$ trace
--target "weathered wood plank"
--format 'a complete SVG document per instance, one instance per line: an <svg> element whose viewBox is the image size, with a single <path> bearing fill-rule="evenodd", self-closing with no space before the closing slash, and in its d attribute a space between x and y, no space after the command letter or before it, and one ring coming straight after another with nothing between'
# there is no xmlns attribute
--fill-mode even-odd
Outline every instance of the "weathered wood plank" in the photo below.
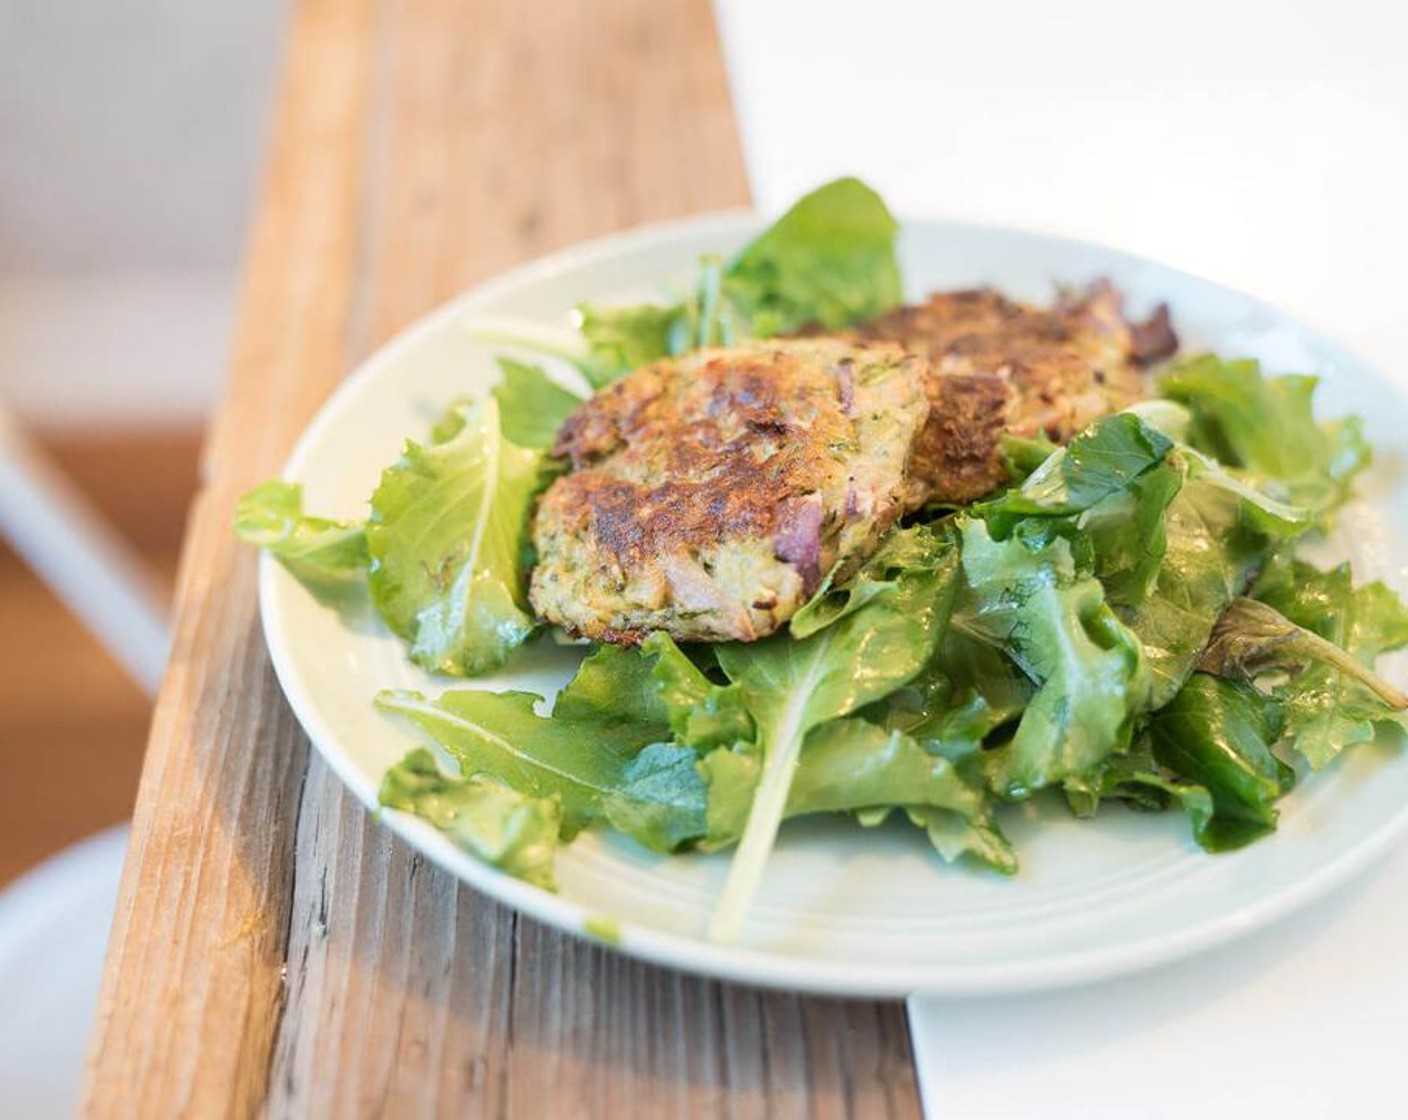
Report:
<svg viewBox="0 0 1408 1120"><path fill-rule="evenodd" d="M254 568L229 535L234 498L253 481L277 470L295 435L344 372L361 194L360 153L371 42L372 4L318 0L301 5L292 26L274 148L255 227L228 390L207 451L208 481L193 506L177 591L177 630L170 665L158 700L98 1010L82 1110L86 1116L249 1116L267 1093L267 1070L280 1011L294 864L294 832L308 748L278 692L258 628Z"/></svg>
<svg viewBox="0 0 1408 1120"><path fill-rule="evenodd" d="M228 540L228 505L243 486L273 469L315 401L354 360L456 291L520 261L579 239L644 222L747 201L738 148L708 2L371 0L364 4L304 3L294 27L278 142L255 242L237 356L186 561L179 656L161 703L106 985L88 1098L89 1115L264 1113L276 1116L918 1116L903 1010L898 1005L806 999L715 984L633 962L520 919L431 867L378 826L302 743L272 685L255 627L250 558Z"/></svg>

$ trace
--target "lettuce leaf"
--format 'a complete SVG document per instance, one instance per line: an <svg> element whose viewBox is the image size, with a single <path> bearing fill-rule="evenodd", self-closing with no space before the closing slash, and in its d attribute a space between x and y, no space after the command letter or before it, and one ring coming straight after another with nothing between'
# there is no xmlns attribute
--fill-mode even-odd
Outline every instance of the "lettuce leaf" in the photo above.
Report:
<svg viewBox="0 0 1408 1120"><path fill-rule="evenodd" d="M1283 638L1280 663L1274 661L1274 647L1268 650L1267 668L1279 668L1291 674L1271 692L1284 706L1286 746L1302 754L1314 769L1323 768L1346 747L1373 739L1380 727L1395 731L1402 727L1403 693L1371 672L1379 654L1408 645L1408 608L1384 583L1375 582L1355 588L1348 564L1323 572L1302 561L1282 557L1268 567L1251 593L1255 598L1305 634ZM1235 616L1228 628L1246 630ZM1309 662L1298 672L1292 672L1296 660ZM1250 607L1242 612L1241 622L1246 623ZM1256 658L1252 655L1250 667L1256 669Z"/></svg>
<svg viewBox="0 0 1408 1120"><path fill-rule="evenodd" d="M1270 751L1281 730L1280 704L1248 685L1196 672L1167 706L1150 717L1148 732L1154 758L1177 777L1207 790L1212 802L1212 816L1200 821L1194 816L1195 834L1203 847L1216 852L1240 847L1275 829L1277 819L1276 802L1294 787L1295 772Z"/></svg>
<svg viewBox="0 0 1408 1120"><path fill-rule="evenodd" d="M791 618L789 628L794 637L805 638L859 610L877 598L899 594L904 589L916 589L921 585L909 578L915 571L932 570L955 559L957 541L950 532L939 527L923 524L891 531L873 556L852 576L840 583L835 582L835 572L829 573L812 597Z"/></svg>
<svg viewBox="0 0 1408 1120"><path fill-rule="evenodd" d="M502 431L505 438L518 447L550 450L555 443L558 430L583 400L550 378L541 366L525 363L505 356L497 359L504 378L491 392L498 403Z"/></svg>
<svg viewBox="0 0 1408 1120"><path fill-rule="evenodd" d="M636 648L609 644L599 644L581 662L575 675L559 692L551 712L555 719L579 721L584 720L616 721L623 720L650 728L649 733L661 738L669 738L669 712L652 676L653 663Z"/></svg>
<svg viewBox="0 0 1408 1120"><path fill-rule="evenodd" d="M1138 607L1154 593L1169 552L1169 510L1185 484L1185 473L1177 463L1162 463L1131 480L1127 488L1100 501L1080 520L1081 529L1091 542L1095 559L1095 572L1105 589L1108 602L1117 607Z"/></svg>
<svg viewBox="0 0 1408 1120"><path fill-rule="evenodd" d="M925 829L946 861L967 853L1008 874L1017 868L1014 854L993 819L985 788L969 783L949 759L931 754L899 731L889 731L859 718L842 718L817 727L806 736L785 802L784 819L822 812L857 812L869 809L903 807L913 811L915 822ZM734 750L714 751L699 764L708 785L708 832L705 846L717 847L735 842L744 830L763 767L757 748L750 744Z"/></svg>
<svg viewBox="0 0 1408 1120"><path fill-rule="evenodd" d="M1037 686L1011 742L1000 749L999 793L1020 800L1049 785L1076 784L1109 755L1128 747L1134 718L1146 709L1151 684L1140 641L1113 613L1096 578L1078 571L1069 541L1060 536L1028 531L1025 523L1006 541L995 540L982 520L970 519L963 522L963 571L968 586L954 624L1007 655Z"/></svg>
<svg viewBox="0 0 1408 1120"><path fill-rule="evenodd" d="M486 775L529 797L557 799L561 807L561 835L565 841L587 826L606 824L657 851L669 851L705 833L705 787L695 768L698 755L690 748L656 741L655 728L630 722L540 717L534 710L541 697L528 693L456 689L432 700L410 691L382 692L375 701L381 710L404 719L456 761L464 775Z"/></svg>
<svg viewBox="0 0 1408 1120"><path fill-rule="evenodd" d="M1191 448L1183 448L1179 454L1185 460L1188 477L1200 481L1213 488L1223 490L1239 501L1243 522L1269 537L1284 540L1294 539L1315 528L1320 518L1314 506L1297 504L1277 497L1268 491L1275 483L1262 481L1227 467L1208 456Z"/></svg>
<svg viewBox="0 0 1408 1120"><path fill-rule="evenodd" d="M668 723L676 741L700 751L752 740L755 735L754 722L745 705L741 688L736 684L721 685L714 682L678 647L668 633L656 632L643 643L640 655L652 661L651 680L665 710Z"/></svg>
<svg viewBox="0 0 1408 1120"><path fill-rule="evenodd" d="M1174 445L1173 440L1132 413L1118 413L1100 420L1075 437L1067 447L1057 449L1020 484L995 498L972 507L971 513L985 520L996 537L1005 537L1019 520L1028 516L1066 517L1086 511L1102 501L1129 488L1138 477L1162 462Z"/></svg>
<svg viewBox="0 0 1408 1120"><path fill-rule="evenodd" d="M947 807L906 805L902 808L908 820L924 832L936 852L949 864L966 859L1006 875L1014 875L1018 869L1017 857L1009 842L991 816L969 817L962 812Z"/></svg>
<svg viewBox="0 0 1408 1120"><path fill-rule="evenodd" d="M877 193L855 178L843 178L824 185L801 199L726 265L713 255L702 258L695 293L678 303L614 307L583 305L577 311L589 355L578 363L592 385L598 387L651 362L706 346L731 344L741 338L765 338L809 327L836 329L888 311L900 302L903 287L895 254L896 222Z"/></svg>
<svg viewBox="0 0 1408 1120"><path fill-rule="evenodd" d="M1135 602L1126 592L1116 604L1116 614L1139 639L1150 675L1149 708L1159 708L1173 698L1195 668L1216 622L1229 603L1249 585L1268 548L1265 537L1246 526L1243 501L1225 490L1200 480L1186 480L1170 499L1160 485L1144 491L1140 500L1163 508L1159 559L1152 586ZM1155 545L1156 537L1148 536L1143 544L1133 535L1145 531L1152 517L1137 511L1131 518L1125 553ZM1101 572L1111 554L1111 536L1095 537L1096 571ZM1145 578L1135 572L1130 580Z"/></svg>
<svg viewBox="0 0 1408 1120"><path fill-rule="evenodd" d="M1123 490L1112 492L1078 516L1077 525L1092 554L1094 571L1121 621L1140 638L1151 677L1149 708L1160 708L1177 693L1192 671L1217 619L1234 597L1244 591L1273 544L1304 531L1311 525L1310 515L1276 500L1181 442L1192 425L1191 413L1171 401L1142 401L1135 414L1176 442L1161 463L1134 477Z"/></svg>
<svg viewBox="0 0 1408 1120"><path fill-rule="evenodd" d="M557 697L553 710L554 719L629 720L649 727L662 739L670 739L699 751L753 739L755 729L736 685L717 685L663 632L656 632L638 648L601 644L581 664L577 673Z"/></svg>
<svg viewBox="0 0 1408 1120"><path fill-rule="evenodd" d="M903 730L932 752L952 757L954 751L974 751L1008 728L1014 729L1038 687L1001 649L962 632L965 619L958 615L944 636L935 655L924 671L907 685L891 694L882 706L874 706L867 714L887 728Z"/></svg>
<svg viewBox="0 0 1408 1120"><path fill-rule="evenodd" d="M369 560L364 528L361 523L337 521L306 515L303 510L303 492L301 484L275 480L258 486L241 497L235 514L234 531L240 540L267 550L300 580L316 589L330 589L359 580L366 575Z"/></svg>
<svg viewBox="0 0 1408 1120"><path fill-rule="evenodd" d="M531 505L544 477L542 453L516 446L501 434L498 402L492 398L460 408L461 428L443 442L424 446L409 442L401 459L385 471L371 500L372 514L365 531L371 562L369 581L374 603L390 628L410 642L410 659L429 670L468 676L498 668L537 626L527 606L522 577L522 556Z"/></svg>
<svg viewBox="0 0 1408 1120"><path fill-rule="evenodd" d="M1121 622L1141 639L1150 672L1149 708L1167 703L1191 673L1217 619L1234 596L1242 592L1273 541L1292 539L1314 526L1314 513L1276 498L1249 477L1226 468L1180 440L1193 426L1192 414L1177 402L1154 400L1094 423L1063 449L1058 449L1019 486L973 508L972 513L983 518L997 539L1018 531L1063 533L1092 569ZM1048 530L1035 529L1033 518L1048 521Z"/></svg>
<svg viewBox="0 0 1408 1120"><path fill-rule="evenodd" d="M442 773L431 751L421 748L411 751L385 774L378 794L380 805L420 816L445 834L459 847L479 859L529 883L550 890L555 890L553 867L559 841L561 810L557 799L526 796L493 779L479 775L463 778Z"/></svg>
<svg viewBox="0 0 1408 1120"><path fill-rule="evenodd" d="M1212 796L1205 787L1178 779L1155 759L1148 733L1137 738L1127 753L1111 756L1092 774L1080 789L1067 790L1067 805L1076 816L1086 818L1095 816L1100 804L1107 800L1118 800L1138 811L1164 811L1176 802L1182 807L1190 822L1195 840L1205 848L1216 842L1208 830L1215 814Z"/></svg>
<svg viewBox="0 0 1408 1120"><path fill-rule="evenodd" d="M832 330L884 313L901 302L902 283L894 251L897 223L876 192L856 178L842 178L827 184L802 198L730 263L724 277L725 295L747 320L749 336L769 337L811 326Z"/></svg>
<svg viewBox="0 0 1408 1120"><path fill-rule="evenodd" d="M1059 447L1042 432L1030 437L1019 436L1004 431L1000 436L1000 453L1009 478L1015 483L1020 483L1044 463Z"/></svg>
<svg viewBox="0 0 1408 1120"><path fill-rule="evenodd" d="M680 354L690 349L694 334L690 304L682 303L666 306L651 304L621 307L607 307L585 304L578 307L579 328L588 348L588 356L577 364L594 389L602 387L626 373L668 356Z"/></svg>
<svg viewBox="0 0 1408 1120"><path fill-rule="evenodd" d="M900 578L900 587L891 595L879 597L806 638L796 639L783 632L758 642L723 644L715 650L720 668L739 691L757 729L756 749L761 770L745 826L710 927L710 937L723 941L733 940L740 930L783 817L805 736L811 729L882 698L917 674L932 656L946 626L957 583L957 561L951 549L931 568L913 569Z"/></svg>
<svg viewBox="0 0 1408 1120"><path fill-rule="evenodd" d="M1208 354L1176 365L1159 381L1162 393L1188 406L1193 416L1189 442L1226 466L1244 469L1256 478L1279 483L1288 502L1323 514L1339 506L1349 496L1353 477L1369 463L1370 452L1357 417L1321 424L1314 419L1312 399L1318 378L1300 375L1265 377L1256 360L1226 360Z"/></svg>

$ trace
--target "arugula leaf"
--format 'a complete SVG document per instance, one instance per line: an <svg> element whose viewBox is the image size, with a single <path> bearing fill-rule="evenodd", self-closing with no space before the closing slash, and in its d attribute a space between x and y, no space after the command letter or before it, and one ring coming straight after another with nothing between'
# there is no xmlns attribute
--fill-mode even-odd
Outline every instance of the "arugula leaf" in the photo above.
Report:
<svg viewBox="0 0 1408 1120"><path fill-rule="evenodd" d="M625 374L665 357L683 353L689 349L693 333L688 303L667 306L648 304L624 307L579 306L580 330L588 346L589 357L577 364L595 390Z"/></svg>
<svg viewBox="0 0 1408 1120"><path fill-rule="evenodd" d="M1016 869L1015 855L993 820L985 789L969 783L949 759L930 754L909 737L857 718L837 719L812 730L806 736L785 803L784 818L824 812L854 812L871 808L902 806L915 811L916 823L929 830L937 848L948 861L967 851L1006 873ZM708 832L704 846L713 848L733 843L742 834L763 768L756 746L712 752L699 764L708 786Z"/></svg>
<svg viewBox="0 0 1408 1120"><path fill-rule="evenodd" d="M551 449L555 444L558 430L582 401L577 395L562 387L550 378L541 366L526 363L500 356L497 360L504 379L491 390L499 406L501 428L506 439L522 448Z"/></svg>
<svg viewBox="0 0 1408 1120"><path fill-rule="evenodd" d="M1066 447L1057 449L1017 487L1009 489L997 497L973 506L971 512L985 520L996 537L1005 537L1020 518L1033 515L1063 517L1083 512L1105 499L1127 490L1135 480L1162 461L1175 444L1166 434L1130 413L1117 413L1099 420L1074 438Z"/></svg>
<svg viewBox="0 0 1408 1120"><path fill-rule="evenodd" d="M963 569L968 589L955 623L966 632L1005 652L1038 686L1020 721L1013 741L1002 748L999 793L1020 800L1049 785L1079 781L1081 775L1128 745L1133 719L1146 708L1151 683L1139 640L1111 611L1098 580L1077 571L1069 542L1063 537L1023 531L1032 524L1021 525L1006 542L994 540L983 521L970 518L963 523Z"/></svg>
<svg viewBox="0 0 1408 1120"><path fill-rule="evenodd" d="M1152 586L1138 601L1132 601L1126 585L1114 584L1125 592L1115 609L1123 623L1137 636L1143 648L1150 677L1149 708L1160 708L1177 693L1194 669L1218 618L1234 598L1245 590L1267 550L1266 538L1246 525L1243 501L1233 494L1202 479L1187 479L1164 507L1162 553ZM1110 563L1120 564L1110 536L1095 536L1097 573ZM1156 514L1140 511L1130 518L1130 534L1139 532ZM1165 500L1165 490L1152 483L1142 500L1159 507ZM1119 548L1132 553L1142 546L1133 536Z"/></svg>
<svg viewBox="0 0 1408 1120"><path fill-rule="evenodd" d="M1106 800L1119 800L1137 811L1163 811L1175 803L1179 804L1189 820L1195 841L1208 850L1218 850L1221 821L1214 830L1215 808L1212 796L1204 786L1177 779L1172 773L1160 765L1154 756L1150 736L1145 734L1138 738L1127 753L1111 756L1089 775L1082 788L1066 790L1069 807L1076 816L1085 818L1094 817L1100 803Z"/></svg>
<svg viewBox="0 0 1408 1120"><path fill-rule="evenodd" d="M1293 673L1308 663L1318 664L1337 672L1370 691L1387 707L1400 711L1408 707L1408 697L1344 650L1316 634L1291 622L1272 607L1252 599L1240 598L1235 600L1219 621L1198 666L1202 670L1222 677L1239 678L1251 683L1260 675L1275 670Z"/></svg>
<svg viewBox="0 0 1408 1120"><path fill-rule="evenodd" d="M1314 769L1323 768L1347 746L1373 739L1379 726L1402 724L1394 712L1402 696L1368 672L1380 653L1408 645L1408 609L1391 590L1379 581L1355 589L1348 564L1323 572L1306 563L1281 557L1268 567L1252 592L1256 599L1353 659L1337 665L1328 660L1318 660L1272 691L1285 706L1286 743L1305 757ZM1358 672L1352 671L1352 662L1365 667Z"/></svg>
<svg viewBox="0 0 1408 1120"><path fill-rule="evenodd" d="M596 646L581 663L575 675L557 695L552 711L553 719L578 721L587 720L617 721L625 720L651 728L653 734L662 739L669 737L669 712L652 676L653 664L635 648L602 643Z"/></svg>
<svg viewBox="0 0 1408 1120"><path fill-rule="evenodd" d="M910 822L925 832L932 846L948 864L966 857L1003 874L1012 875L1018 871L1017 857L1010 844L993 820L970 819L959 812L944 808L924 806L905 806L904 811Z"/></svg>
<svg viewBox="0 0 1408 1120"><path fill-rule="evenodd" d="M1267 548L1267 537L1290 538L1313 525L1312 513L1279 500L1173 437L1187 430L1191 415L1178 403L1150 401L1136 413L1118 413L1091 426L1066 449L1058 450L1018 488L974 508L1001 538L1034 516L1054 519L1089 554L1108 603L1143 643L1151 675L1150 707L1157 707L1171 698L1191 672L1219 614L1244 585Z"/></svg>
<svg viewBox="0 0 1408 1120"><path fill-rule="evenodd" d="M1248 685L1199 672L1194 674L1170 703L1150 718L1148 732L1154 758L1175 775L1208 791L1212 801L1212 816L1201 823L1195 818L1195 833L1201 845L1211 851L1225 851L1240 847L1275 829L1277 818L1276 802L1294 786L1295 772L1269 750L1281 733L1280 704Z"/></svg>
<svg viewBox="0 0 1408 1120"><path fill-rule="evenodd" d="M367 543L361 523L343 522L308 516L303 513L303 492L301 484L272 480L257 487L239 498L233 529L240 540L267 550L301 581L316 588L328 589L359 579L366 574L368 564Z"/></svg>
<svg viewBox="0 0 1408 1120"><path fill-rule="evenodd" d="M1284 484L1287 501L1323 514L1348 498L1353 477L1369 463L1370 453L1357 417L1323 424L1314 420L1312 398L1318 379L1307 376L1264 377L1254 360L1225 361L1209 354L1178 364L1159 381L1162 393L1187 405L1193 416L1190 443L1225 464L1246 469L1254 475Z"/></svg>
<svg viewBox="0 0 1408 1120"><path fill-rule="evenodd" d="M879 597L807 638L796 639L784 633L753 643L731 643L717 646L716 657L727 678L739 687L744 702L757 727L757 744L762 770L747 822L709 930L716 941L736 938L776 837L805 736L813 728L881 698L916 675L930 659L946 625L957 585L955 562L930 570L915 570L902 578L909 586L891 596Z"/></svg>
<svg viewBox="0 0 1408 1120"><path fill-rule="evenodd" d="M666 632L656 632L639 649L602 644L583 660L576 675L559 694L552 712L555 719L628 720L652 728L661 740L673 736L680 744L699 750L753 740L753 722L743 705L738 686L715 684L685 655Z"/></svg>
<svg viewBox="0 0 1408 1120"><path fill-rule="evenodd" d="M670 852L700 838L707 830L706 806L707 794L698 770L699 758L693 747L658 742L647 745L623 770L619 786L605 799L602 812L609 825L654 851Z"/></svg>
<svg viewBox="0 0 1408 1120"><path fill-rule="evenodd" d="M837 585L834 570L828 574L812 597L791 618L789 628L794 637L805 638L834 623L881 597L900 594L905 590L922 594L924 583L911 577L918 571L932 572L944 566L952 567L957 558L957 542L949 529L928 525L916 525L892 531L872 558L848 579Z"/></svg>
<svg viewBox="0 0 1408 1120"><path fill-rule="evenodd" d="M1293 539L1315 527L1318 515L1313 507L1282 500L1268 492L1268 484L1235 471L1194 449L1185 447L1179 453L1187 462L1188 477L1225 491L1239 500L1244 522L1273 538Z"/></svg>
<svg viewBox="0 0 1408 1120"><path fill-rule="evenodd" d="M695 768L697 756L692 749L655 741L655 728L627 722L540 717L533 708L541 698L529 693L457 689L432 700L412 691L383 692L376 698L377 707L407 720L459 763L462 774L486 774L527 796L559 798L563 840L594 824L607 824L655 850L668 851L705 833L705 788Z"/></svg>
<svg viewBox="0 0 1408 1120"><path fill-rule="evenodd" d="M502 436L497 402L490 398L461 410L462 427L444 442L422 446L409 441L401 460L385 471L371 500L372 514L366 529L372 599L390 628L410 641L411 660L434 671L467 676L498 668L537 625L527 607L521 579L521 557L531 505L543 477L542 453L517 447Z"/></svg>
<svg viewBox="0 0 1408 1120"><path fill-rule="evenodd" d="M641 655L652 660L651 679L665 710L670 728L678 742L701 751L751 740L755 734L754 723L744 703L742 691L737 684L716 685L684 653L666 631L652 634L642 645Z"/></svg>
<svg viewBox="0 0 1408 1120"><path fill-rule="evenodd" d="M753 337L768 337L812 325L833 330L884 313L900 303L903 287L893 248L898 226L879 195L856 178L842 178L827 184L803 197L731 262L725 275L725 290L729 299L749 320Z"/></svg>
<svg viewBox="0 0 1408 1120"><path fill-rule="evenodd" d="M1108 601L1115 606L1137 607L1153 593L1168 554L1168 510L1184 486L1185 474L1179 464L1165 462L1131 480L1126 489L1112 494L1089 509L1080 520L1080 529L1090 538L1095 558L1095 572L1105 589Z"/></svg>
<svg viewBox="0 0 1408 1120"><path fill-rule="evenodd" d="M481 860L531 884L554 891L553 865L559 838L561 809L556 799L525 796L490 778L478 775L464 778L443 774L430 750L418 747L385 773L377 799L383 806L417 815L447 834L455 844Z"/></svg>
<svg viewBox="0 0 1408 1120"><path fill-rule="evenodd" d="M826 184L805 196L725 266L715 255L702 257L695 290L691 297L671 305L650 304L616 308L585 305L578 308L581 332L588 345L588 356L577 363L597 389L626 373L657 360L707 346L732 344L739 337L766 338L812 326L833 330L888 311L900 302L902 287L894 247L897 225L880 197L857 179L845 178Z"/></svg>
<svg viewBox="0 0 1408 1120"><path fill-rule="evenodd" d="M956 616L929 665L909 684L891 693L882 703L867 709L865 714L885 728L904 731L930 751L954 758L956 752L976 752L998 730L1015 725L1037 689L1031 680L1003 651L961 631L962 619Z"/></svg>

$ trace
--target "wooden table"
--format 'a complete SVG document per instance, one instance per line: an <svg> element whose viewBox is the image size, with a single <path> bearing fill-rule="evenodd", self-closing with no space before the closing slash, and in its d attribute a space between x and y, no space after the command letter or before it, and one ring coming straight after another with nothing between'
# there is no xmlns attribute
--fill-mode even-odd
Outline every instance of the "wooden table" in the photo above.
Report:
<svg viewBox="0 0 1408 1120"><path fill-rule="evenodd" d="M205 483L195 503L182 562L177 640L156 712L101 995L85 1094L84 1116L548 1116L915 1117L920 1115L902 1006L763 993L646 966L520 918L436 870L374 822L314 754L280 696L258 628L254 556L230 537L232 506L242 490L277 471L297 434L333 387L370 350L444 299L501 269L583 238L666 217L746 203L748 196L708 1L305 0L293 15L270 165L254 227L229 386L207 447Z"/></svg>

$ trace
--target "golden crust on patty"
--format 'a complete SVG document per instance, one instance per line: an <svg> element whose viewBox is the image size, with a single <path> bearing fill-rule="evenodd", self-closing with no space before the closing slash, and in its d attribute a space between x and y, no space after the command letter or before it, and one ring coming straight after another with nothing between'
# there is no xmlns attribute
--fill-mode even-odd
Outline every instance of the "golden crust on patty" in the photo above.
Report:
<svg viewBox="0 0 1408 1120"><path fill-rule="evenodd" d="M911 509L930 501L960 504L981 497L1007 480L999 446L1002 432L1065 442L1098 417L1126 407L1145 394L1139 364L1167 355L1176 344L1163 307L1145 324L1133 326L1123 318L1120 294L1102 281L1048 310L1013 301L988 288L935 294L924 303L903 307L855 329L856 339L894 341L930 360L927 388L931 416L915 445L906 502Z"/></svg>
<svg viewBox="0 0 1408 1120"><path fill-rule="evenodd" d="M752 640L776 630L796 611L836 562L846 567L867 558L900 511L911 447L928 413L921 359L889 344L857 345L832 338L752 344L657 362L618 381L578 408L560 431L555 453L570 459L572 470L549 487L536 512L533 537L538 557L530 582L530 599L539 616L593 639L628 642L660 628L681 639Z"/></svg>

